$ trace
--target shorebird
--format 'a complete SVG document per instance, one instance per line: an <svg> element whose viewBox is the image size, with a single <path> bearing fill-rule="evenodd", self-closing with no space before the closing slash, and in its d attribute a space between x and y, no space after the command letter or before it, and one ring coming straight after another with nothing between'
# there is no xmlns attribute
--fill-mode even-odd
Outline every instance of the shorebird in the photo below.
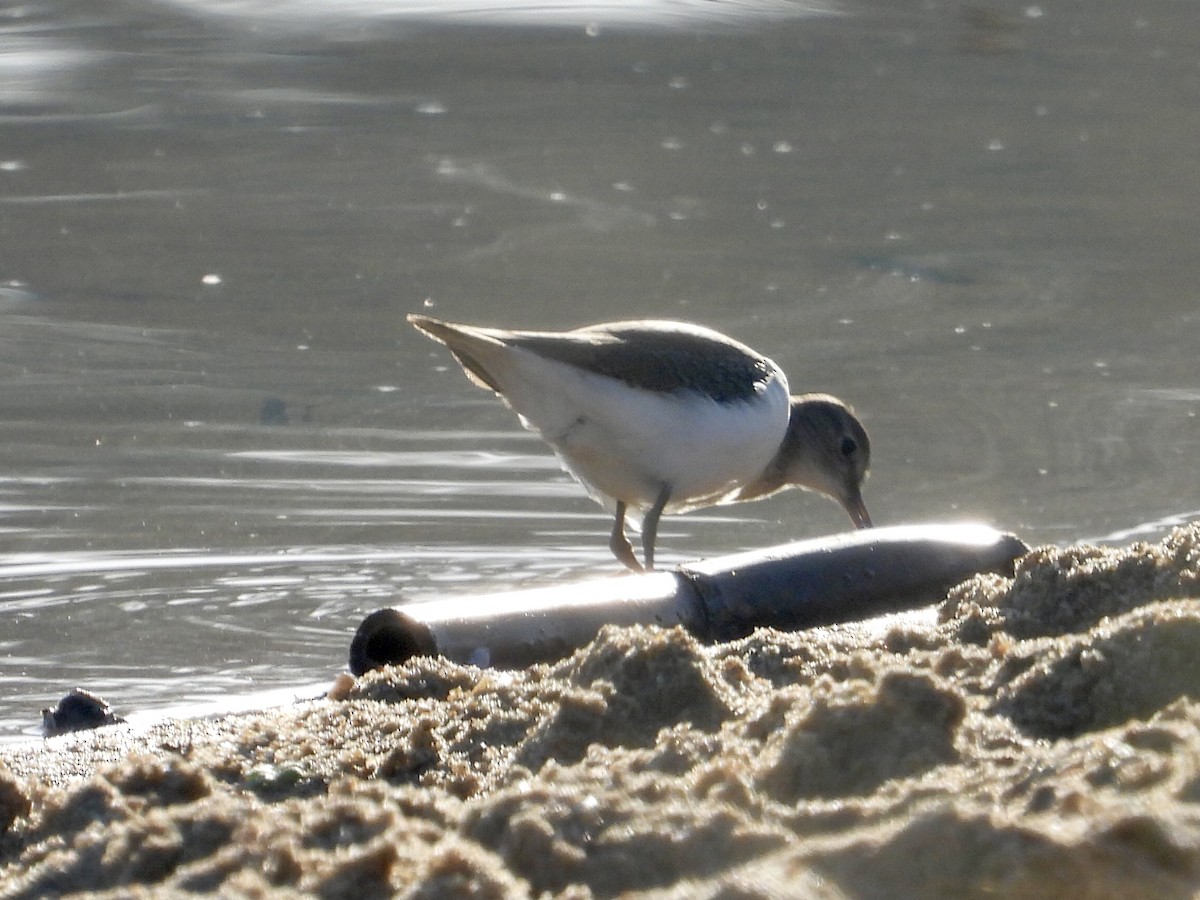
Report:
<svg viewBox="0 0 1200 900"><path fill-rule="evenodd" d="M840 503L858 528L872 525L860 491L871 457L868 436L850 407L825 393L789 396L786 375L773 361L720 332L689 323L653 320L602 323L565 332L519 331L450 323L422 315L408 315L408 322L433 339L446 345L472 382L495 393L518 415L523 425L550 444L562 464L600 503L616 514L609 545L617 559L634 571L652 570L660 515L755 499L795 486L825 494ZM641 517L643 562L639 562L625 530L626 516Z"/></svg>

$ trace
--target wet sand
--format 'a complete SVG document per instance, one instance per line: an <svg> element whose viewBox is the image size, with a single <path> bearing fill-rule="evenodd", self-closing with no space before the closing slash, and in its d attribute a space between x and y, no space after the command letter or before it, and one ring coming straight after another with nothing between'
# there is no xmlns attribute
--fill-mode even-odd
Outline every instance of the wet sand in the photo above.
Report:
<svg viewBox="0 0 1200 900"><path fill-rule="evenodd" d="M1154 544L1036 549L1019 563L1015 579L983 575L952 590L933 625L902 624L883 634L844 626L799 634L760 631L740 641L705 648L679 630L612 629L562 663L516 672L487 671L424 659L362 678L342 696L257 713L165 722L140 730L115 726L0 752L0 896L176 894L197 891L246 896L405 897L707 897L1185 897L1200 889L1200 573L1200 571L1200 522Z"/></svg>

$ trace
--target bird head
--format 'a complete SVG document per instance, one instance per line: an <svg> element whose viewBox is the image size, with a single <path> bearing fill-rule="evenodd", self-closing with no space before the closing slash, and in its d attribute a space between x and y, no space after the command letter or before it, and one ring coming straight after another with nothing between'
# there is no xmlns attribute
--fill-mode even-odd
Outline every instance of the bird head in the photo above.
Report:
<svg viewBox="0 0 1200 900"><path fill-rule="evenodd" d="M835 397L822 394L792 395L788 428L779 458L783 464L782 479L785 485L794 485L826 494L841 505L858 528L870 527L872 523L861 495L861 486L866 477L870 461L870 443L866 431L851 409Z"/></svg>

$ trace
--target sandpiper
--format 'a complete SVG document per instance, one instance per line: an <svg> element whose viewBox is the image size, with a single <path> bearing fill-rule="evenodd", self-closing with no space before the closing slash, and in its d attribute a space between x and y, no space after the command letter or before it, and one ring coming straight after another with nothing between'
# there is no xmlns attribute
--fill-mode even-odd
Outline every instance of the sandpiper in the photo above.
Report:
<svg viewBox="0 0 1200 900"><path fill-rule="evenodd" d="M636 571L652 570L658 522L662 514L756 499L796 486L824 493L840 503L858 528L872 524L860 491L871 457L868 436L850 407L826 394L789 395L786 376L773 361L719 332L690 323L653 320L602 323L565 332L518 331L451 323L411 314L407 320L426 335L446 345L473 382L496 393L518 415L523 425L541 436L553 448L563 466L603 505L616 513L609 546L621 563ZM625 515L641 516L643 562L639 562L625 531Z"/></svg>

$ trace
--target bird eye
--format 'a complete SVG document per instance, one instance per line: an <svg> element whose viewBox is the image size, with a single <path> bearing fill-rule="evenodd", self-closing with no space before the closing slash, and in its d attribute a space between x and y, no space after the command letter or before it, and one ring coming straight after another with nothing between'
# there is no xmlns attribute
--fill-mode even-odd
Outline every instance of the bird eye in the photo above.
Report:
<svg viewBox="0 0 1200 900"><path fill-rule="evenodd" d="M841 443L840 448L841 453L844 457L848 457L855 453L858 448L857 442L852 437L844 437Z"/></svg>

